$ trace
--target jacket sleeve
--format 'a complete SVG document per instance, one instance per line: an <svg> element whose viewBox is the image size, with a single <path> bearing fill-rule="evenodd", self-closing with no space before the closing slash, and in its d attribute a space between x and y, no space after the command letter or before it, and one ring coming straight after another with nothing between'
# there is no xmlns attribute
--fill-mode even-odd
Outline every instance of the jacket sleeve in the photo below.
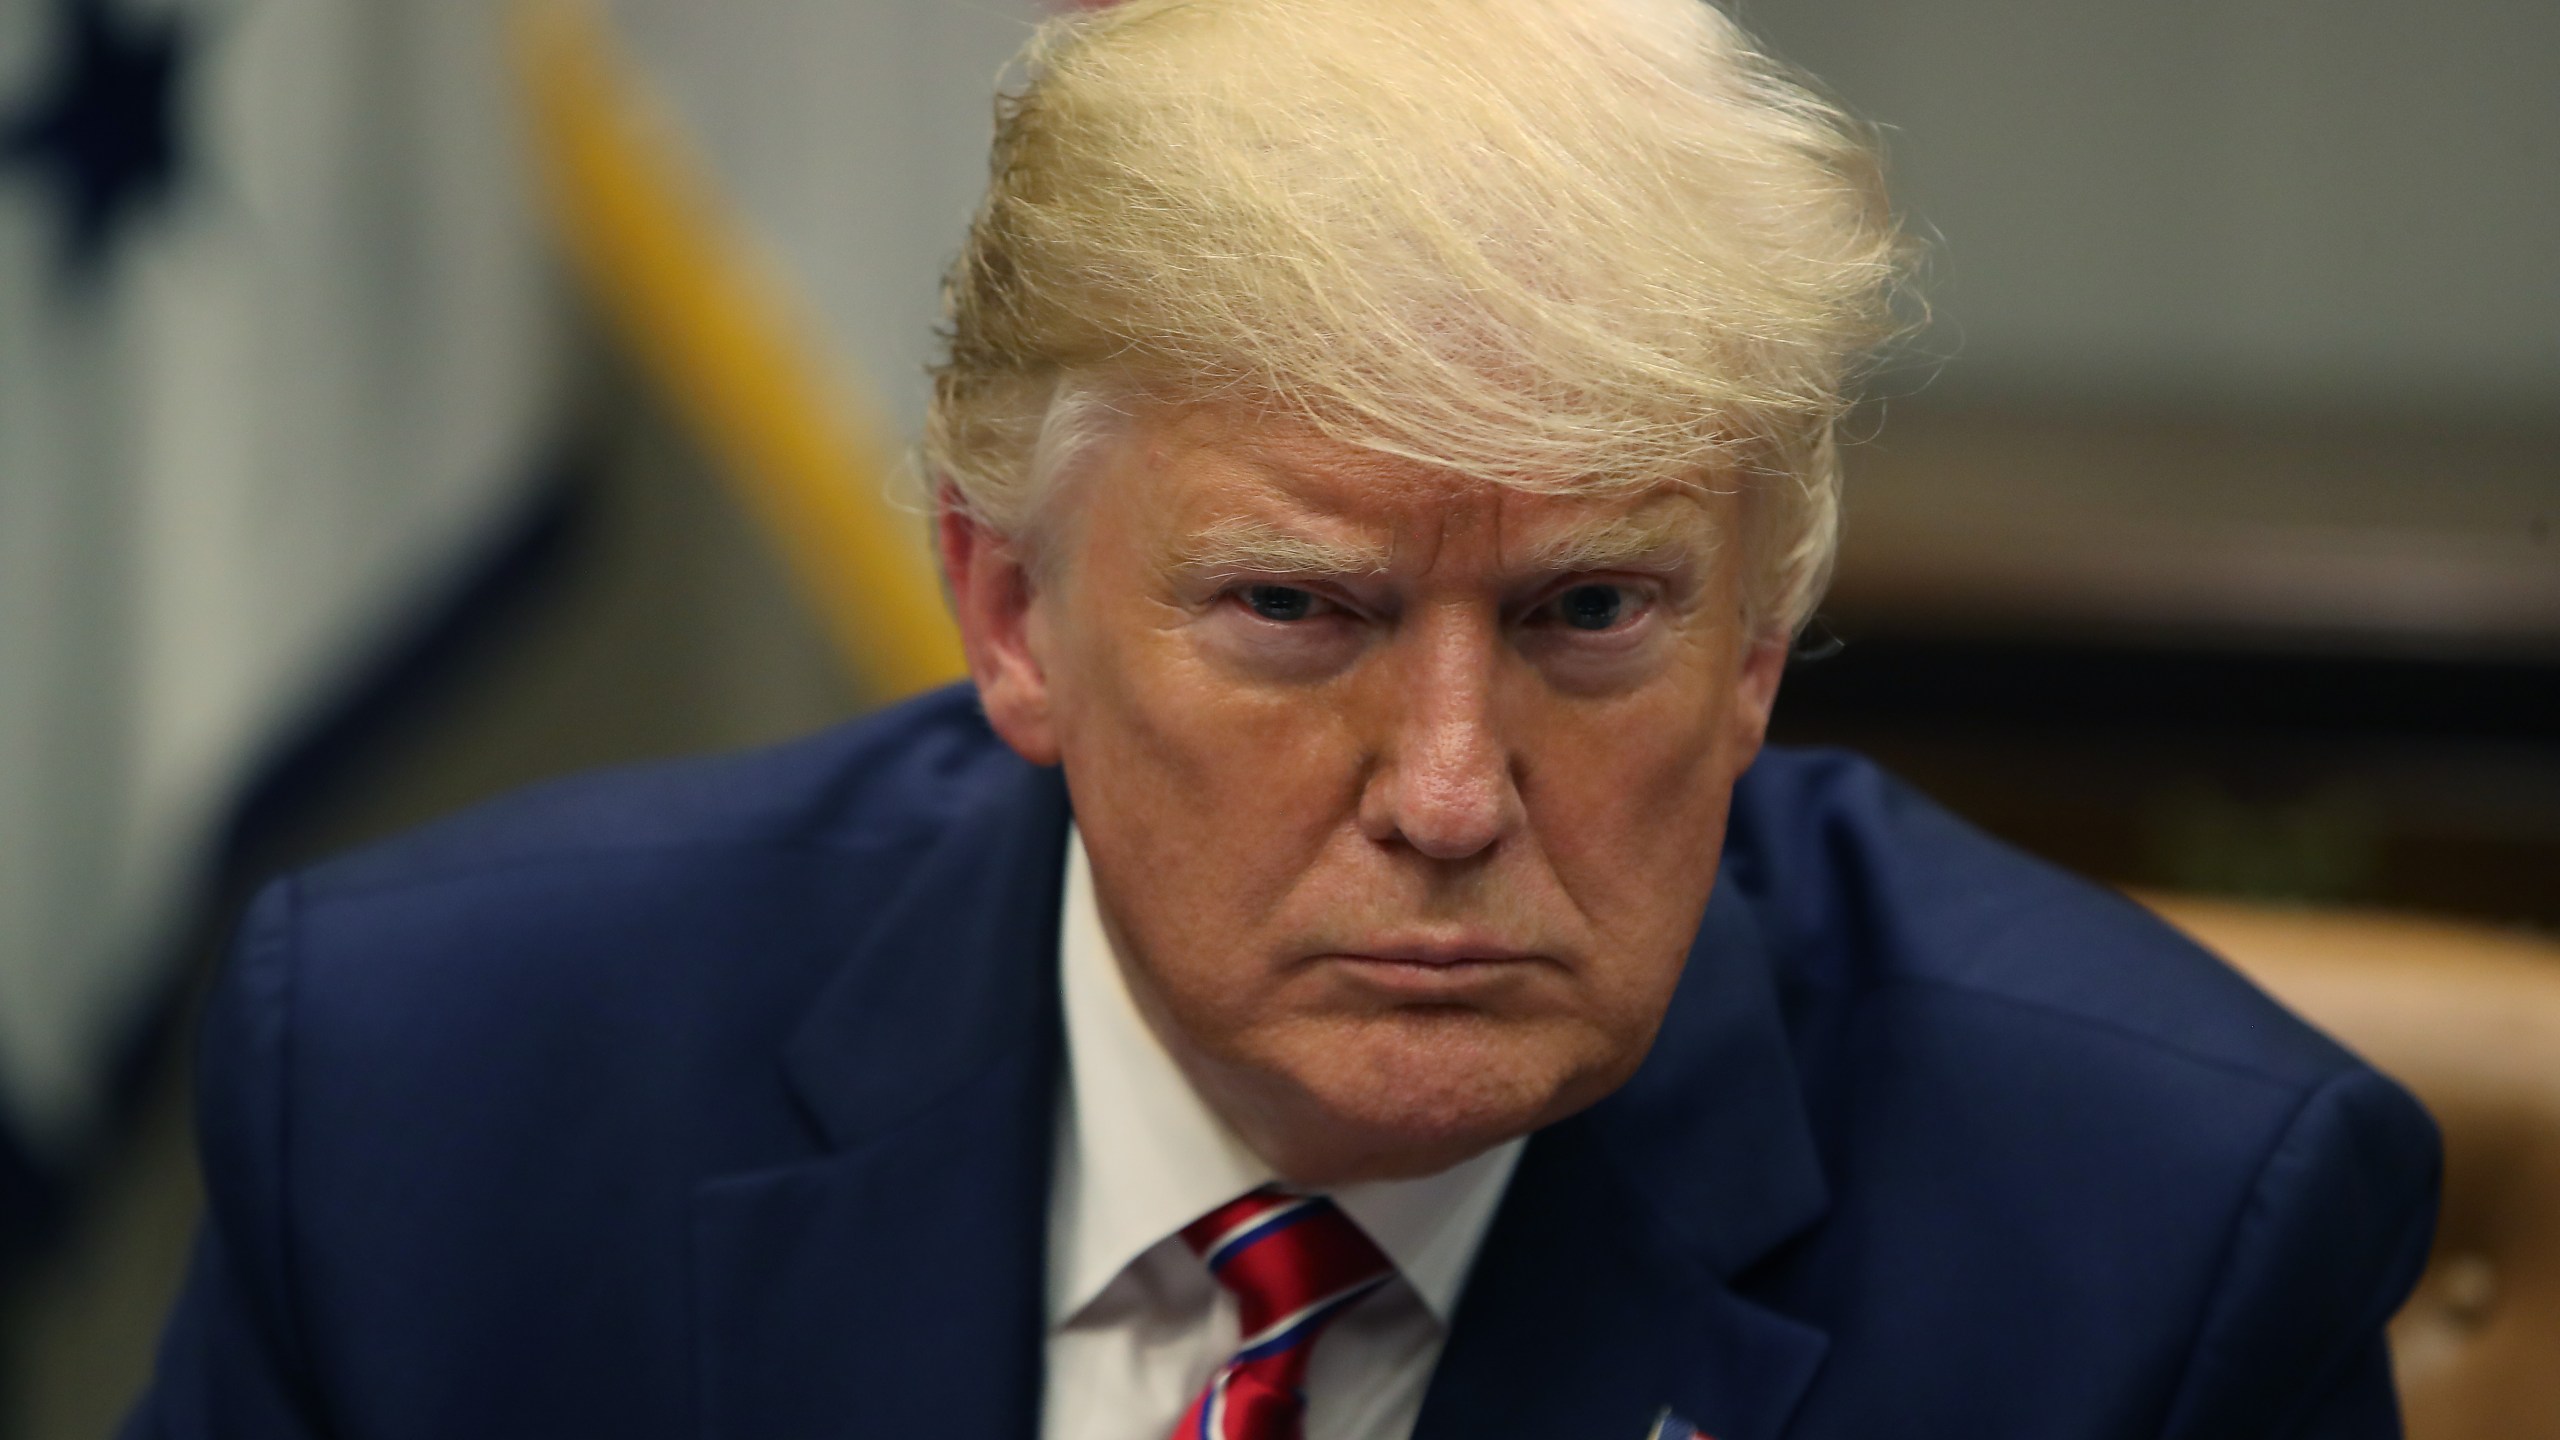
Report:
<svg viewBox="0 0 2560 1440"><path fill-rule="evenodd" d="M2163 1434L2170 1440L2394 1440L2402 1434L2383 1330L2423 1268L2432 1238L2441 1172L2441 1147L2433 1121L2405 1091L2376 1072L2357 1066L2313 1090L2265 1160L2237 1217Z"/></svg>
<svg viewBox="0 0 2560 1440"><path fill-rule="evenodd" d="M295 1309L290 1246L289 1097L294 934L292 882L270 885L253 906L207 1006L200 1044L196 1119L207 1204L186 1282L164 1332L153 1380L124 1426L123 1440L315 1440L322 1435L313 1368Z"/></svg>

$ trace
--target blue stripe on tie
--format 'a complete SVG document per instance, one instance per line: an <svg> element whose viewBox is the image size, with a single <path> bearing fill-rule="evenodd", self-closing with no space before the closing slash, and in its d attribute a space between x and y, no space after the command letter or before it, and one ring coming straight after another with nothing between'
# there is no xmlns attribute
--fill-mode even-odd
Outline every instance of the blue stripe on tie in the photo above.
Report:
<svg viewBox="0 0 2560 1440"><path fill-rule="evenodd" d="M1330 1320L1334 1315L1380 1286L1389 1278L1389 1273L1381 1273L1311 1305L1279 1330L1237 1352L1229 1365L1238 1366L1292 1348Z"/></svg>
<svg viewBox="0 0 2560 1440"><path fill-rule="evenodd" d="M1200 1408L1199 1440L1222 1440L1219 1430L1223 1422L1223 1400L1228 1381L1232 1374L1232 1362L1213 1379L1210 1390Z"/></svg>
<svg viewBox="0 0 2560 1440"><path fill-rule="evenodd" d="M1307 1197L1304 1201L1285 1209L1277 1210L1226 1237L1206 1259L1213 1274L1222 1270L1228 1262L1264 1239L1314 1216L1331 1203L1319 1197Z"/></svg>

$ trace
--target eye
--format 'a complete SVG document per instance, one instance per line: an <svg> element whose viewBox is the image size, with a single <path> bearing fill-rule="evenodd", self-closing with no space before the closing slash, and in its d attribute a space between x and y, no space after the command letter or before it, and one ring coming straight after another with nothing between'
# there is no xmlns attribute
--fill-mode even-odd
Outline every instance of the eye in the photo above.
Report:
<svg viewBox="0 0 2560 1440"><path fill-rule="evenodd" d="M1563 591L1551 603L1556 618L1571 629L1595 632L1612 629L1628 616L1633 607L1625 587L1607 584L1580 584Z"/></svg>
<svg viewBox="0 0 2560 1440"><path fill-rule="evenodd" d="M1261 584L1246 587L1242 593L1243 603L1261 618L1282 623L1305 620L1317 612L1318 598L1309 591L1289 586Z"/></svg>

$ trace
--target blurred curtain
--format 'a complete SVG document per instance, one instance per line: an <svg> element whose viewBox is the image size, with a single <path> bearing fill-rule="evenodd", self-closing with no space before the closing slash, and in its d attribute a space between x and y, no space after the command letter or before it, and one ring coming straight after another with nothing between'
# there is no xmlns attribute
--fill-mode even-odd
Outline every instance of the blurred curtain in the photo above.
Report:
<svg viewBox="0 0 2560 1440"><path fill-rule="evenodd" d="M96 1126L120 1046L171 986L179 936L243 786L529 514L564 408L563 343L579 317L554 291L554 257L774 545L865 689L884 697L956 677L960 667L902 457L921 416L942 272L981 189L998 71L1050 8L1038 0L723 0L43 0L0 7L0 1155L55 1169Z"/></svg>
<svg viewBox="0 0 2560 1440"><path fill-rule="evenodd" d="M498 0L30 0L0 6L0 1152L39 1177L68 1162L99 1120L116 1054L173 984L181 934L235 802L286 737L334 700L523 511L555 420L557 313L522 163Z"/></svg>

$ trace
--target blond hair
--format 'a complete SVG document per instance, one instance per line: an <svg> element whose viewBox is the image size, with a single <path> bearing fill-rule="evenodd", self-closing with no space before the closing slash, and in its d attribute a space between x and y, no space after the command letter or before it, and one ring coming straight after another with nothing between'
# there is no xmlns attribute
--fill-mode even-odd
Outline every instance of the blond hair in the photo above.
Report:
<svg viewBox="0 0 2560 1440"><path fill-rule="evenodd" d="M1348 443L1528 490L1601 493L1673 482L1744 485L1752 499L1750 596L1759 622L1793 631L1826 584L1840 503L1836 429L1857 360L1885 335L1905 259L1865 133L1753 46L1729 18L1699 0L1129 0L1045 24L1022 55L1023 83L1001 99L990 187L947 283L948 358L936 367L923 453L944 497L1006 535L1027 536L1062 469L1106 429L1114 395L1262 406Z"/></svg>

